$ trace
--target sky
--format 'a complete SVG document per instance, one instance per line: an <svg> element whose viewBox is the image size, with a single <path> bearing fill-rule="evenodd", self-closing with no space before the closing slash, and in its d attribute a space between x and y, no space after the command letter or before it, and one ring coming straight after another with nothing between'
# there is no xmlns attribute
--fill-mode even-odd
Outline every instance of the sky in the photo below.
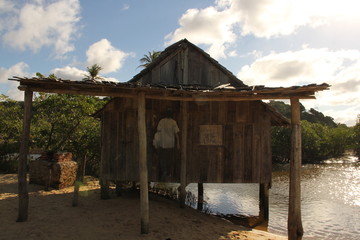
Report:
<svg viewBox="0 0 360 240"><path fill-rule="evenodd" d="M18 83L7 79L14 76L31 77L40 72L45 75L52 74L64 79L81 80L86 72L86 68L96 63L103 68L100 75L110 80L124 82L129 80L141 70L139 59L152 50L161 51L174 42L186 38L208 53L247 85L264 85L270 87L285 87L301 85L327 83L331 85L330 90L316 93L317 100L302 100L301 103L308 109L313 108L334 118L335 122L353 126L360 111L360 13L360 1L356 0L186 0L179 1L169 0L0 0L0 94L4 94L16 100L23 100L23 93L17 89Z"/></svg>

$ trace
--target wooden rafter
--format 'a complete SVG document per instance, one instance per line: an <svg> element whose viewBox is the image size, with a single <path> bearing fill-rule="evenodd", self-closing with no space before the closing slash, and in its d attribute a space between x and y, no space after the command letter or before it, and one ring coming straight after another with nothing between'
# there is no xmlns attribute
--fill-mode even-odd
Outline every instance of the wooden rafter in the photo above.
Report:
<svg viewBox="0 0 360 240"><path fill-rule="evenodd" d="M235 89L197 89L190 86L185 86L182 89L176 88L154 86L148 85L144 86L127 83L101 82L60 80L28 78L20 78L16 77L10 80L20 81L19 89L23 91L26 89L36 92L85 95L98 96L123 97L136 98L139 92L144 92L147 99L152 99L178 101L248 101L259 100L282 99L298 98L299 99L315 99L315 93L318 91L328 90L330 86L327 84L318 85L314 84L303 86L296 86L284 88L283 87L275 88L266 88L262 86L258 86Z"/></svg>

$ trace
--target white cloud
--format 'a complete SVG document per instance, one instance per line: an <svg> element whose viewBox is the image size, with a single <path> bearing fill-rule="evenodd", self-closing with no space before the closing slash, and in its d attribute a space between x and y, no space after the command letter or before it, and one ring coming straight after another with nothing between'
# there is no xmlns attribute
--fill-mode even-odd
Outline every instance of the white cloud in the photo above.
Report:
<svg viewBox="0 0 360 240"><path fill-rule="evenodd" d="M307 108L318 106L319 109L325 109L324 113L335 113L335 108L344 114L331 115L336 121L350 123L354 124L356 117L360 112L360 51L354 50L331 51L327 49L310 49L306 48L299 51L291 51L280 53L275 53L259 58L249 65L243 66L237 76L248 85L262 85L274 87L300 85L315 83L320 84L325 82L331 85L330 91L324 91L316 94L317 101L305 101L304 104Z"/></svg>
<svg viewBox="0 0 360 240"><path fill-rule="evenodd" d="M91 45L88 49L86 53L87 57L87 62L89 66L95 64L97 64L102 67L101 73L106 73L115 72L121 68L124 61L128 56L132 55L132 53L126 53L112 46L110 42L107 39L103 39Z"/></svg>
<svg viewBox="0 0 360 240"><path fill-rule="evenodd" d="M83 79L87 73L86 71L82 70L79 69L75 67L66 66L62 68L56 68L51 71L52 74L53 72L55 76L62 79L68 80L72 80L79 81Z"/></svg>
<svg viewBox="0 0 360 240"><path fill-rule="evenodd" d="M360 3L356 0L346 0L342 1L332 0L270 0L264 1L242 0L217 0L214 5L203 9L189 9L183 14L179 20L180 27L165 37L167 45L184 38L187 38L196 44L204 44L209 46L208 52L215 58L227 57L232 51L227 52L228 48L233 44L239 35L253 35L259 38L270 38L293 34L302 26L315 27L337 21L342 21L353 22L360 21L360 15L356 12L360 7Z"/></svg>
<svg viewBox="0 0 360 240"><path fill-rule="evenodd" d="M180 27L172 33L168 34L165 38L167 40L167 44L172 43L181 39L186 38L195 44L203 44L210 45L208 51L214 58L225 57L225 44L232 43L236 40L236 36L232 30L235 19L226 11L222 11L216 6L214 7L210 7L203 9L189 9L187 12L183 14L179 21Z"/></svg>
<svg viewBox="0 0 360 240"><path fill-rule="evenodd" d="M16 24L17 20L15 16L17 12L17 10L14 5L14 3L8 0L0 0L0 35L1 37L1 33L6 29L8 29L14 27Z"/></svg>
<svg viewBox="0 0 360 240"><path fill-rule="evenodd" d="M28 66L25 62L20 62L16 64L7 69L2 67L0 67L0 86L2 89L6 89L5 94L6 95L15 100L23 100L23 92L18 90L17 88L19 85L19 83L15 81L9 81L8 78L11 78L15 76L21 77L30 75L28 72Z"/></svg>
<svg viewBox="0 0 360 240"><path fill-rule="evenodd" d="M54 73L57 78L60 78L66 80L70 80L79 81L83 80L88 73L87 71L81 70L75 67L67 66L66 66L62 68L56 68L51 71L51 73ZM114 78L108 77L104 77L100 75L98 76L103 78L103 80L108 81L118 82L118 80Z"/></svg>
<svg viewBox="0 0 360 240"><path fill-rule="evenodd" d="M80 19L80 4L78 0L61 0L53 1L35 0L29 1L23 5L10 3L5 0L1 0L1 10L6 13L0 18L0 22L3 26L2 31L2 39L4 43L14 48L22 51L29 49L35 52L44 47L50 47L54 48L54 57L62 57L67 53L74 50L74 46L71 42L75 38L79 28L77 25Z"/></svg>
<svg viewBox="0 0 360 240"><path fill-rule="evenodd" d="M129 9L130 7L130 5L125 3L124 3L121 9L123 11L125 11Z"/></svg>

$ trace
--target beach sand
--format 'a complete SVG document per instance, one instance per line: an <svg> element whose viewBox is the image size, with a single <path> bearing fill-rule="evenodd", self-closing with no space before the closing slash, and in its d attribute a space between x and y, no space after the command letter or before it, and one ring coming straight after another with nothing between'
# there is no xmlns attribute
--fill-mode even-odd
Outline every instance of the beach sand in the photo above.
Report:
<svg viewBox="0 0 360 240"><path fill-rule="evenodd" d="M57 190L45 191L43 186L29 184L29 217L27 222L16 223L18 205L17 190L17 174L1 174L0 179L0 239L69 239L87 239L148 240L190 240L245 239L262 240L267 239L282 240L287 238L261 231L250 229L234 224L226 220L199 212L191 208L180 209L177 202L169 200L150 194L150 234L140 234L140 209L138 192L128 193L121 197L112 196L110 200L100 200L100 188L97 181L88 181L86 186L82 186L80 190L79 205L72 208L73 187Z"/></svg>

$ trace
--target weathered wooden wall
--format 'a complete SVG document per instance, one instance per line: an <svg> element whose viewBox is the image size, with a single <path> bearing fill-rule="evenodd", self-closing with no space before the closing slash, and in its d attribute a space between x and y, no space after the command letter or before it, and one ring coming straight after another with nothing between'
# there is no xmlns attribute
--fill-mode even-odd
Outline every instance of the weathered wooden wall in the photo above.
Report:
<svg viewBox="0 0 360 240"><path fill-rule="evenodd" d="M270 116L267 112L264 104L258 101L250 102L190 102L188 110L187 168L187 182L238 183L270 183L271 177ZM138 145L136 99L117 98L107 105L102 113L102 177L109 180L132 181L137 181L139 177L138 170ZM152 144L157 125L164 111L169 108L173 109L178 126L181 127L180 103L173 101L146 100L146 118L148 149L148 161L149 181L165 181L159 177L159 161L156 150ZM177 150L173 159L174 175L166 181L179 182L180 178L180 150ZM215 135L208 139L202 134L209 134L206 129L215 129Z"/></svg>
<svg viewBox="0 0 360 240"><path fill-rule="evenodd" d="M228 75L216 65L211 62L202 54L192 48L188 48L185 50L177 51L165 59L152 70L151 73L144 75L141 80L143 83L160 84L165 84L169 86L188 85L213 87L230 82Z"/></svg>
<svg viewBox="0 0 360 240"><path fill-rule="evenodd" d="M187 182L209 182L220 183L224 182L255 183L269 183L271 179L271 158L270 133L271 117L265 105L259 101L229 102L202 102L188 102L187 157ZM138 163L137 102L136 98L116 98L107 105L101 113L102 117L102 167L101 171L103 179L125 181L135 181L139 180ZM189 85L200 88L211 88L233 81L233 77L218 64L195 48L188 47L176 50L163 59L154 67L140 78L140 83L145 84L175 86ZM156 150L152 144L157 125L166 109L172 109L179 127L181 127L180 102L176 101L152 100L146 99L146 119L148 168L150 181L165 181L159 177L159 158ZM169 159L173 166L172 178L166 181L180 182L180 167L181 151L177 149L174 157Z"/></svg>

